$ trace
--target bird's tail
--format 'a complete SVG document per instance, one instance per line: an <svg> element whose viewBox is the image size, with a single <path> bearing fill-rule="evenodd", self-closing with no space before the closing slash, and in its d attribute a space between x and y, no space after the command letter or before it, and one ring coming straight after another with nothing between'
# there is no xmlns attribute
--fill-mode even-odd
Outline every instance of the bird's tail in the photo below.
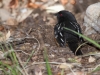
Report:
<svg viewBox="0 0 100 75"><path fill-rule="evenodd" d="M81 50L80 49L76 51L76 50L78 47L78 42L68 42L69 47L73 52L75 55L82 55L83 54Z"/></svg>

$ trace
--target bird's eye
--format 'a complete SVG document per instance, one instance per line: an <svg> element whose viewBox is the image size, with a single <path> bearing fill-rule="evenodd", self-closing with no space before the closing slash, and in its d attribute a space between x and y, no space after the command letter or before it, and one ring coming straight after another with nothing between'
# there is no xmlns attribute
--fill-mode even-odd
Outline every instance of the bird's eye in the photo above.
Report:
<svg viewBox="0 0 100 75"><path fill-rule="evenodd" d="M63 16L61 13L60 16Z"/></svg>

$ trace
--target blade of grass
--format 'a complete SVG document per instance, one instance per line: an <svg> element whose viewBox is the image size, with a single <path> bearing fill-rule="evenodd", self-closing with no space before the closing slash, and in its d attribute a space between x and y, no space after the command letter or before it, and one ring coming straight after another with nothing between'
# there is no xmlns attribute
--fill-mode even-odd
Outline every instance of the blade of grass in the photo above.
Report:
<svg viewBox="0 0 100 75"><path fill-rule="evenodd" d="M13 63L14 64L10 65L6 64L1 61L0 60L0 65L2 65L1 68L3 71L5 75L21 75L21 73L19 69L17 67L21 68L20 67L20 66L15 53L13 47L12 49L12 45L10 44L6 44L5 42L4 46L5 44L6 50L10 51L8 50L10 50L12 51L8 53L7 56L9 56L9 57ZM10 71L8 72L4 70L6 70ZM3 47L3 49L4 49L4 48Z"/></svg>
<svg viewBox="0 0 100 75"><path fill-rule="evenodd" d="M14 49L13 49L11 44L9 42L10 50L12 50L11 55L13 58L12 57L12 61L14 64L14 69L17 75L21 74L22 73L21 70L23 68L21 68L18 60L14 51Z"/></svg>
<svg viewBox="0 0 100 75"><path fill-rule="evenodd" d="M25 64L25 67L29 61L34 53L34 50L32 50L32 52L28 59L27 60Z"/></svg>
<svg viewBox="0 0 100 75"><path fill-rule="evenodd" d="M86 44L87 43L89 42L85 42L80 45L78 47L75 52L75 54L76 54L80 47Z"/></svg>
<svg viewBox="0 0 100 75"><path fill-rule="evenodd" d="M48 59L46 49L44 47L44 55L43 53L44 57L44 58L46 62L46 64L48 75L52 75L51 68L50 69L50 64L48 63Z"/></svg>
<svg viewBox="0 0 100 75"><path fill-rule="evenodd" d="M0 71L3 71L4 75L9 75L7 71L5 70L5 66L3 66L1 60L0 62L0 69L3 69Z"/></svg>
<svg viewBox="0 0 100 75"><path fill-rule="evenodd" d="M17 75L17 73L14 67L13 69L12 66L10 66L1 62L0 61L0 65L2 65L11 71L11 73L10 71L11 75ZM7 72L6 71L6 73L7 73Z"/></svg>
<svg viewBox="0 0 100 75"><path fill-rule="evenodd" d="M61 75L64 75L64 69L61 70Z"/></svg>
<svg viewBox="0 0 100 75"><path fill-rule="evenodd" d="M17 66L19 64L17 58L16 57L16 53L15 55L14 50L11 45L10 43L9 45L11 50L13 50L12 53L12 58L13 56L12 60L16 63Z"/></svg>
<svg viewBox="0 0 100 75"><path fill-rule="evenodd" d="M78 35L83 38L97 47L100 48L100 45L95 41L83 35L78 33L75 31L68 28L64 27L64 29L68 30Z"/></svg>
<svg viewBox="0 0 100 75"><path fill-rule="evenodd" d="M100 71L100 64L98 65L97 65L91 73L95 72Z"/></svg>
<svg viewBox="0 0 100 75"><path fill-rule="evenodd" d="M1 43L0 42L0 47L3 52L4 50L4 49Z"/></svg>

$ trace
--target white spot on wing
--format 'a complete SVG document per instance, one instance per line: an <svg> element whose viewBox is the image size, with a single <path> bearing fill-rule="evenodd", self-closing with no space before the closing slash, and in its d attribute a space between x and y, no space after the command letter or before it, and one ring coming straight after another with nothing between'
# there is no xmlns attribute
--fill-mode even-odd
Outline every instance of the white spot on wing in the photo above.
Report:
<svg viewBox="0 0 100 75"><path fill-rule="evenodd" d="M60 31L60 35L63 37L62 33Z"/></svg>
<svg viewBox="0 0 100 75"><path fill-rule="evenodd" d="M80 33L80 30L77 23L75 21L74 24L71 22L70 22L77 30L78 33Z"/></svg>
<svg viewBox="0 0 100 75"><path fill-rule="evenodd" d="M70 21L71 25L73 25L76 30L77 28L77 26L71 22Z"/></svg>
<svg viewBox="0 0 100 75"><path fill-rule="evenodd" d="M55 33L56 35L56 30Z"/></svg>
<svg viewBox="0 0 100 75"><path fill-rule="evenodd" d="M62 38L61 37L61 41L64 42Z"/></svg>
<svg viewBox="0 0 100 75"><path fill-rule="evenodd" d="M58 28L59 31L60 27L60 25Z"/></svg>
<svg viewBox="0 0 100 75"><path fill-rule="evenodd" d="M62 42L61 45L63 46Z"/></svg>
<svg viewBox="0 0 100 75"><path fill-rule="evenodd" d="M80 30L77 23L74 22L77 28L77 32L80 33Z"/></svg>
<svg viewBox="0 0 100 75"><path fill-rule="evenodd" d="M58 27L58 31L61 27L61 23L57 25L60 27Z"/></svg>
<svg viewBox="0 0 100 75"><path fill-rule="evenodd" d="M59 36L57 35L54 37L57 38Z"/></svg>
<svg viewBox="0 0 100 75"><path fill-rule="evenodd" d="M58 27L59 26L59 22L56 26Z"/></svg>

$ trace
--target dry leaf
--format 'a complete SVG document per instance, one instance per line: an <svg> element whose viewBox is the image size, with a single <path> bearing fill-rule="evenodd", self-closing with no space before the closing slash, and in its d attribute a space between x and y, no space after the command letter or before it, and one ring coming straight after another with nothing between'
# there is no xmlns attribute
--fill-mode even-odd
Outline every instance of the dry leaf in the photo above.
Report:
<svg viewBox="0 0 100 75"><path fill-rule="evenodd" d="M4 54L1 50L0 52L0 60L3 59L5 59Z"/></svg>
<svg viewBox="0 0 100 75"><path fill-rule="evenodd" d="M7 9L9 9L9 5L11 1L12 0L2 0L3 7Z"/></svg>
<svg viewBox="0 0 100 75"><path fill-rule="evenodd" d="M61 2L64 6L65 5L68 3L73 4L73 5L77 2L74 0L61 0Z"/></svg>
<svg viewBox="0 0 100 75"><path fill-rule="evenodd" d="M2 0L0 0L0 9L2 6L3 5Z"/></svg>
<svg viewBox="0 0 100 75"><path fill-rule="evenodd" d="M89 62L90 63L95 62L96 59L94 57L90 56L88 60Z"/></svg>
<svg viewBox="0 0 100 75"><path fill-rule="evenodd" d="M36 66L34 70L35 74L36 75L43 75L41 70L42 70L40 67Z"/></svg>
<svg viewBox="0 0 100 75"><path fill-rule="evenodd" d="M4 28L1 24L0 26L0 31L3 31L4 29Z"/></svg>
<svg viewBox="0 0 100 75"><path fill-rule="evenodd" d="M62 75L61 72L59 72L55 75Z"/></svg>
<svg viewBox="0 0 100 75"><path fill-rule="evenodd" d="M19 24L18 23L15 19L11 18L9 18L6 23L7 23L7 25L15 26Z"/></svg>
<svg viewBox="0 0 100 75"><path fill-rule="evenodd" d="M34 3L30 0L28 2L28 3L27 7L31 8L35 8L35 9L40 7L41 5Z"/></svg>
<svg viewBox="0 0 100 75"><path fill-rule="evenodd" d="M57 5L46 7L46 11L49 13L56 13L62 10L65 10L64 6L59 4L60 5Z"/></svg>
<svg viewBox="0 0 100 75"><path fill-rule="evenodd" d="M82 59L83 58L77 57L75 57L75 60L79 63L81 63Z"/></svg>
<svg viewBox="0 0 100 75"><path fill-rule="evenodd" d="M75 0L70 0L70 3L74 5L76 2Z"/></svg>
<svg viewBox="0 0 100 75"><path fill-rule="evenodd" d="M40 70L39 72L35 72L35 75L42 75L42 72Z"/></svg>
<svg viewBox="0 0 100 75"><path fill-rule="evenodd" d="M5 38L5 36L3 32L0 32L0 42L3 42Z"/></svg>
<svg viewBox="0 0 100 75"><path fill-rule="evenodd" d="M16 8L18 5L18 0L12 0L9 5L11 8Z"/></svg>
<svg viewBox="0 0 100 75"><path fill-rule="evenodd" d="M0 42L6 42L9 38L11 35L10 31L7 32L9 33L6 33L0 32Z"/></svg>
<svg viewBox="0 0 100 75"><path fill-rule="evenodd" d="M75 67L71 64L65 63L63 63L59 65L59 68L66 69L68 70L70 68Z"/></svg>
<svg viewBox="0 0 100 75"><path fill-rule="evenodd" d="M61 0L61 2L64 6L65 5L68 3L68 0Z"/></svg>
<svg viewBox="0 0 100 75"><path fill-rule="evenodd" d="M1 21L5 21L9 18L11 18L11 14L8 10L1 8L0 11L0 19Z"/></svg>
<svg viewBox="0 0 100 75"><path fill-rule="evenodd" d="M32 13L33 9L31 9L23 8L25 9L21 9L21 11L17 17L17 22L22 22L24 20Z"/></svg>
<svg viewBox="0 0 100 75"><path fill-rule="evenodd" d="M38 4L33 3L29 3L28 6L30 8L35 8L35 9L40 7L40 5Z"/></svg>
<svg viewBox="0 0 100 75"><path fill-rule="evenodd" d="M10 31L8 31L8 33L6 35L6 40L8 40L11 35Z"/></svg>

